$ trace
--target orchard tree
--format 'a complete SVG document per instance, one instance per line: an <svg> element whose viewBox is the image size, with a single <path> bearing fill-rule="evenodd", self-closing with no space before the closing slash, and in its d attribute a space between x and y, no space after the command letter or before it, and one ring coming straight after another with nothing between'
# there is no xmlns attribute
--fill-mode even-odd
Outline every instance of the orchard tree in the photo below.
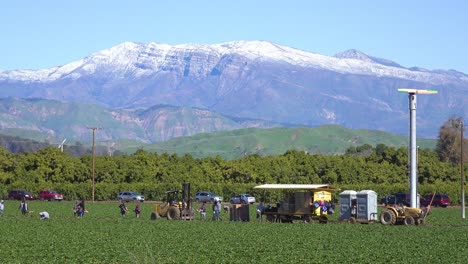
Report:
<svg viewBox="0 0 468 264"><path fill-rule="evenodd" d="M446 162L450 162L453 164L457 164L460 162L461 152L461 133L464 128L462 125L462 117L452 117L444 123L440 129L436 148L436 152L438 156L440 161ZM463 160L466 160L468 144L467 145L467 140L463 137L463 156Z"/></svg>

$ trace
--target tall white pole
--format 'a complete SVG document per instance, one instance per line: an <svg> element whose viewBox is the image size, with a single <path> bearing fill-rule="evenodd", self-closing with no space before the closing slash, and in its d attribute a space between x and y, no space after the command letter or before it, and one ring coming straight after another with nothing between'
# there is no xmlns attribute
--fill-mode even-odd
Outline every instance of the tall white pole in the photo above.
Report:
<svg viewBox="0 0 468 264"><path fill-rule="evenodd" d="M410 206L416 209L417 205L417 186L416 165L417 167L416 160L416 94L412 93L409 93L409 99L410 121L410 139L409 137L410 143Z"/></svg>
<svg viewBox="0 0 468 264"><path fill-rule="evenodd" d="M416 154L417 150L416 143L416 94L437 94L437 91L433 90L423 90L408 88L401 88L397 91L409 94L409 100L410 122L410 135L409 139L410 147L410 206L416 208L419 203L417 200L417 158Z"/></svg>

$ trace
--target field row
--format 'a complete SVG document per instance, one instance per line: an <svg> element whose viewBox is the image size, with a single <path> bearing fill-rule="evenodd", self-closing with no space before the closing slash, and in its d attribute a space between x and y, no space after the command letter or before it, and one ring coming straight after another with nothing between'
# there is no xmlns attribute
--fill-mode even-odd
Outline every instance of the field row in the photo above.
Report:
<svg viewBox="0 0 468 264"><path fill-rule="evenodd" d="M296 263L300 262L315 263L327 262L356 263L376 263L393 262L400 260L411 263L465 263L468 258L468 227L467 220L461 220L459 208L436 208L428 217L428 225L423 227L413 226L384 226L380 224L309 224L301 223L289 224L257 222L252 218L249 223L227 221L227 214L223 213L224 221L151 221L149 216L153 204L144 202L142 218L138 219L131 213L125 220L119 217L118 203L88 203L89 213L82 219L73 217L72 210L73 202L31 202L30 207L34 212L31 217L23 217L17 207L19 203L7 201L5 213L0 219L1 248L0 263L176 263ZM50 212L52 219L41 221L36 213L42 210ZM254 215L254 206L250 210ZM130 202L129 209L133 208Z"/></svg>

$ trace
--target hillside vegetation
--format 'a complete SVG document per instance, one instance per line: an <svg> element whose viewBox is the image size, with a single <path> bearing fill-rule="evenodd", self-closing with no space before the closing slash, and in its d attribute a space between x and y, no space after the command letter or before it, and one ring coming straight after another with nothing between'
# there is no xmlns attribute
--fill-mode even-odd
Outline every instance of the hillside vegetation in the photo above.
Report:
<svg viewBox="0 0 468 264"><path fill-rule="evenodd" d="M124 139L114 142L96 140L96 154L101 156L110 154L119 155L123 152L129 154L135 153L139 148L150 152L167 153L181 155L189 154L194 157L198 158L219 156L225 159L235 159L254 154L262 156L269 156L280 155L289 150L305 151L310 154L337 155L344 154L349 147L355 147L366 144L373 146L380 144L397 147L408 146L408 137L375 130L350 129L337 125L327 125L314 128L299 127L295 128L272 128L268 129L252 128L199 134L188 137L180 137L155 144L142 143L134 140ZM0 135L0 145L9 151L15 153L29 151L33 152L44 148L50 145L46 139L39 142L23 138L4 135ZM72 142L68 141L64 144L64 152L77 157L91 153L91 143ZM437 143L436 139L418 139L418 147L423 148L434 149Z"/></svg>
<svg viewBox="0 0 468 264"><path fill-rule="evenodd" d="M401 147L408 146L408 137L375 130L350 129L337 125L326 125L315 128L300 127L296 128L282 128L260 129L254 128L198 134L194 136L175 138L167 141L154 144L122 144L119 150L129 153L133 153L140 148L152 152L161 152L174 153L180 155L189 154L198 158L218 155L226 159L234 159L253 154L257 154L261 156L269 156L280 155L289 150L298 150L313 154L335 155L345 153L348 148L368 144L374 146L381 143L388 146ZM418 139L418 147L434 149L437 141L433 139Z"/></svg>

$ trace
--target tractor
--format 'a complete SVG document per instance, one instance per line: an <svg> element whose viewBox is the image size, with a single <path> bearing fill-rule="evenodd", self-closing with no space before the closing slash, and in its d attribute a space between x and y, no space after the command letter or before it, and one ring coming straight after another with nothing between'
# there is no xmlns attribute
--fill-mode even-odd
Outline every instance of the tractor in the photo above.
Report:
<svg viewBox="0 0 468 264"><path fill-rule="evenodd" d="M153 207L153 211L151 215L151 220L157 220L163 217L167 218L169 220L179 220L177 219L186 220L193 220L195 214L192 205L190 195L190 183L182 183L182 190L175 190L167 191L166 194L167 196L165 204L157 204Z"/></svg>
<svg viewBox="0 0 468 264"><path fill-rule="evenodd" d="M393 225L397 224L412 225L425 225L425 219L428 213L427 209L422 209L404 206L403 204L398 204L390 204L386 205L386 209L381 213L380 218L380 222L385 225Z"/></svg>

